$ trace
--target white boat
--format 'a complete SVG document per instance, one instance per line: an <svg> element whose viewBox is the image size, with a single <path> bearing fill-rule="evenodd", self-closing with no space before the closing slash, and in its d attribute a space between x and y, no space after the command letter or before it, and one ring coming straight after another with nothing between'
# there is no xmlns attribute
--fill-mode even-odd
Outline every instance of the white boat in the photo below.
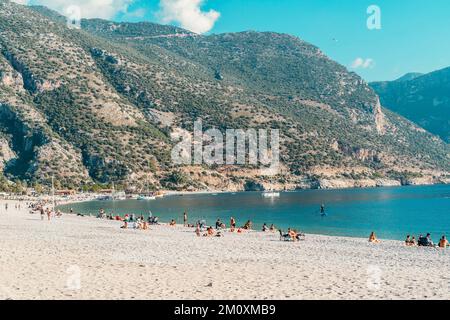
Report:
<svg viewBox="0 0 450 320"><path fill-rule="evenodd" d="M276 198L280 197L280 193L278 192L266 192L262 193L262 196L266 198Z"/></svg>
<svg viewBox="0 0 450 320"><path fill-rule="evenodd" d="M152 200L156 200L156 197L154 196L149 196L142 195L138 196L137 200L142 200L140 201L147 200L145 201Z"/></svg>

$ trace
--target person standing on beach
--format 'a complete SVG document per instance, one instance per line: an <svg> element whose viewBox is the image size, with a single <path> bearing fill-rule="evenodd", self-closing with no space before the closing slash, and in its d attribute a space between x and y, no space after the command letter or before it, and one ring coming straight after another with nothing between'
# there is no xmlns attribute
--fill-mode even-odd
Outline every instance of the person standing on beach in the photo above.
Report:
<svg viewBox="0 0 450 320"><path fill-rule="evenodd" d="M234 217L231 217L230 222L231 231L233 232L235 229L236 225L236 221L235 221Z"/></svg>
<svg viewBox="0 0 450 320"><path fill-rule="evenodd" d="M45 220L44 219L45 214L43 206L40 206L40 212L41 220Z"/></svg>
<svg viewBox="0 0 450 320"><path fill-rule="evenodd" d="M188 217L187 212L186 214L186 210L183 215L184 227L187 227Z"/></svg>
<svg viewBox="0 0 450 320"><path fill-rule="evenodd" d="M199 238L201 235L200 224L198 223L197 222L196 230L196 234Z"/></svg>

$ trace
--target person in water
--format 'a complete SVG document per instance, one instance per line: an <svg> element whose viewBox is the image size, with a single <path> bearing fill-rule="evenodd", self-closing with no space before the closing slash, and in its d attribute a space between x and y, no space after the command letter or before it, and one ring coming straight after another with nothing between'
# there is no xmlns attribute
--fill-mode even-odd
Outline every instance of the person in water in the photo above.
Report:
<svg viewBox="0 0 450 320"><path fill-rule="evenodd" d="M321 216L326 216L327 215L325 211L325 206L323 203L320 208L320 212Z"/></svg>

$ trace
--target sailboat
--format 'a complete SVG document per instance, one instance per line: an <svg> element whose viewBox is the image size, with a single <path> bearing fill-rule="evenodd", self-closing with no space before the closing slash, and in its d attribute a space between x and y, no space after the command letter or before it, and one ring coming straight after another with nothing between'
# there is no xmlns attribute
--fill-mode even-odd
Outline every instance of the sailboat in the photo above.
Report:
<svg viewBox="0 0 450 320"><path fill-rule="evenodd" d="M280 193L278 192L272 191L268 191L270 192L263 192L262 195L264 198L278 198L280 197Z"/></svg>
<svg viewBox="0 0 450 320"><path fill-rule="evenodd" d="M148 193L146 194L140 194L137 198L137 200L143 201L144 200L148 201L151 200L156 200L156 196L152 193ZM148 188L148 180L147 182L147 190Z"/></svg>

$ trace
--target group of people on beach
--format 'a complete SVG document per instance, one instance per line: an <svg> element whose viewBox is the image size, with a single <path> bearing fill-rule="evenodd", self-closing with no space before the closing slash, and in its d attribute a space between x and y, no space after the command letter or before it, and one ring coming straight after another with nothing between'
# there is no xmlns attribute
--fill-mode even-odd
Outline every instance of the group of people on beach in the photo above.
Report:
<svg viewBox="0 0 450 320"><path fill-rule="evenodd" d="M195 228L195 234L199 237L223 237L224 231L235 232L239 234L243 233L245 231L249 231L253 230L253 224L251 220L247 220L243 226L237 227L236 219L234 217L230 217L230 222L229 227L219 218L216 220L215 227L207 225L205 220L199 220L194 224L190 224L188 221L188 215L186 211L183 214L183 227ZM149 225L158 224L158 217L153 217L151 213L146 221L143 215L136 218L135 214L127 215L123 218L119 216L107 215L102 208L99 212L98 218L102 218L107 219L123 221L124 225L120 228L125 229L129 229L131 223L133 223L131 228L136 229L147 230ZM289 228L286 234L281 231L280 232L284 237L292 240L293 241L297 241L304 238L304 234L293 229ZM269 227L267 223L264 223L261 230L263 232L276 232L277 230L273 223ZM167 226L174 227L178 224L175 219L171 219Z"/></svg>
<svg viewBox="0 0 450 320"><path fill-rule="evenodd" d="M201 220L197 221L195 228L195 232L197 236L212 237L222 237L224 232L227 228L226 223L222 222L220 218L217 218L214 229L212 226L207 226L205 220ZM243 232L243 230L252 230L253 223L249 220L240 228L236 228L236 221L234 217L230 217L230 225L229 232L236 232L239 234ZM185 226L191 226L185 223ZM187 217L186 212L184 217Z"/></svg>
<svg viewBox="0 0 450 320"><path fill-rule="evenodd" d="M98 219L104 219L124 222L120 229L129 229L144 230L148 230L150 225L154 225L159 224L159 218L152 215L151 210L147 219L145 219L144 215L137 216L134 214L125 214L124 216L118 215L113 213L107 214L103 208L101 208L98 213L97 216Z"/></svg>
<svg viewBox="0 0 450 320"><path fill-rule="evenodd" d="M44 201L43 201L35 203L27 204L30 211L30 213L34 213L38 212L42 221L47 217L47 220L50 221L54 218L61 218L62 214L61 210L57 210L53 209L51 205L48 202ZM20 209L20 207L16 206L16 209Z"/></svg>
<svg viewBox="0 0 450 320"><path fill-rule="evenodd" d="M237 227L236 218L230 217L229 230L226 225L219 217L215 223L215 228L207 225L205 220L198 220L196 224L190 224L188 221L188 215L186 211L183 214L183 227L195 228L195 234L199 237L223 237L225 231L241 233L245 231L253 230L253 224L251 220L247 220L245 224L241 227ZM100 209L97 218L113 220L119 221L123 221L122 229L129 229L148 230L150 225L155 225L159 224L159 219L150 212L147 219L142 215L138 217L134 214L127 214L123 217L112 213L108 215L104 209ZM450 245L445 235L442 236L438 244L434 244L429 233L425 236L420 235L417 241L415 237L408 235L405 241L405 246L420 246L445 248L450 247ZM289 228L285 234L282 230L279 230L281 240L297 241L305 239L305 234L294 229ZM47 214L48 220L53 216L61 216L59 209L54 215L49 208L45 209L43 205L38 205L37 208L41 213L42 221ZM264 223L261 229L262 232L277 232L276 227L272 223L269 228L268 223ZM382 242L377 237L374 231L370 233L369 240L370 243L378 243ZM174 228L177 224L175 219L171 219L168 225ZM321 209L324 210L323 204Z"/></svg>
<svg viewBox="0 0 450 320"><path fill-rule="evenodd" d="M413 236L407 235L407 237L405 241L405 245L408 246L416 246L433 247L446 248L450 246L449 242L444 234L439 241L437 245L432 241L430 232L429 234L428 232L426 236L420 235L417 241L416 242L416 238Z"/></svg>
<svg viewBox="0 0 450 320"><path fill-rule="evenodd" d="M405 240L405 245L411 247L417 246L428 247L434 247L445 248L450 247L449 241L447 239L445 235L442 236L439 241L437 245L432 241L431 234L427 232L427 236L419 235L417 242L415 236L407 235L406 239ZM369 237L369 242L372 243L380 243L380 241L376 236L374 232L372 232Z"/></svg>

